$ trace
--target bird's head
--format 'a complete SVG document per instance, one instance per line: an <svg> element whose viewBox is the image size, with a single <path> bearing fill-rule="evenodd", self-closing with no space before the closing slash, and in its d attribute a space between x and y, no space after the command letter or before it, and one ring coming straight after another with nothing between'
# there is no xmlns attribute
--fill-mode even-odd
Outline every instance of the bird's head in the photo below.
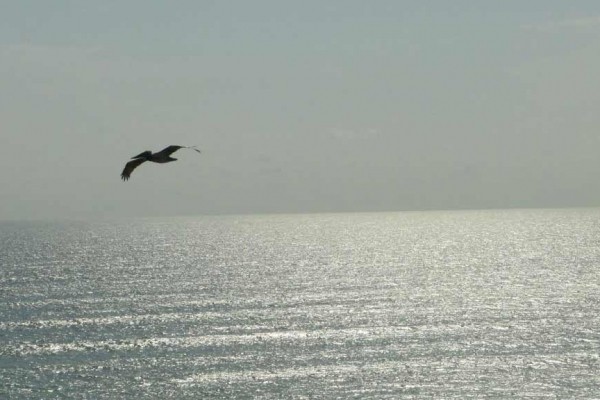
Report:
<svg viewBox="0 0 600 400"><path fill-rule="evenodd" d="M151 151L145 151L135 156L130 159L146 158L150 157L152 153Z"/></svg>

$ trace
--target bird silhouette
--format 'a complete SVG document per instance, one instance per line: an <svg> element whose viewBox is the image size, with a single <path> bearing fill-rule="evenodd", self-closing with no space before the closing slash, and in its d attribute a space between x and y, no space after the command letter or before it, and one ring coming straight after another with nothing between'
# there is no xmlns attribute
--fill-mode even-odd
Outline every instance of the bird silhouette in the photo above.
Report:
<svg viewBox="0 0 600 400"><path fill-rule="evenodd" d="M143 163L149 161L161 164L176 161L176 158L171 157L171 154L180 149L185 148L192 149L199 153L201 152L194 146L187 146L171 145L158 152L154 153L148 150L141 153L136 156L132 157L131 161L127 162L121 174L121 178L125 181L129 179L133 170Z"/></svg>

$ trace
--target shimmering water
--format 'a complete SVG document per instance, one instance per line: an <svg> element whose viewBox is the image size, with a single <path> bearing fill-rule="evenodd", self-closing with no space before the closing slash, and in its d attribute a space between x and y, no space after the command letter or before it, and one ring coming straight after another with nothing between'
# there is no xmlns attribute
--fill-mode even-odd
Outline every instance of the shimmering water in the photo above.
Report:
<svg viewBox="0 0 600 400"><path fill-rule="evenodd" d="M600 209L579 210L544 210L211 217L106 221L51 222L0 222L0 398L362 398L600 398Z"/></svg>

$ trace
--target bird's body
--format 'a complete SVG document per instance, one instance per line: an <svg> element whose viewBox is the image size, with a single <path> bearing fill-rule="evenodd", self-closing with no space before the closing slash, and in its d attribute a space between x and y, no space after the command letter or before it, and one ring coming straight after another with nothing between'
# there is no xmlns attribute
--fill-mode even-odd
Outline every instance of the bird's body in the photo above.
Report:
<svg viewBox="0 0 600 400"><path fill-rule="evenodd" d="M133 170L143 163L149 161L161 164L176 161L176 158L171 157L171 154L182 148L190 148L200 153L200 151L194 147L190 147L175 145L171 145L160 151L155 153L147 150L133 157L125 166L121 174L121 178L124 180L128 180Z"/></svg>

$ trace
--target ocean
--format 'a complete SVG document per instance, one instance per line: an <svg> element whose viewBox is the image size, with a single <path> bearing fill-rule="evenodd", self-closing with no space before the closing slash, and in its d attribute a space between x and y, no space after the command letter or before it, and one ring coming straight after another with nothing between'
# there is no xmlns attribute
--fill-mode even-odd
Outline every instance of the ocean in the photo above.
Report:
<svg viewBox="0 0 600 400"><path fill-rule="evenodd" d="M330 399L437 398L451 399L558 398L600 398L600 209L570 209L236 216L212 216L144 219L0 222L0 399L51 399L190 398Z"/></svg>

